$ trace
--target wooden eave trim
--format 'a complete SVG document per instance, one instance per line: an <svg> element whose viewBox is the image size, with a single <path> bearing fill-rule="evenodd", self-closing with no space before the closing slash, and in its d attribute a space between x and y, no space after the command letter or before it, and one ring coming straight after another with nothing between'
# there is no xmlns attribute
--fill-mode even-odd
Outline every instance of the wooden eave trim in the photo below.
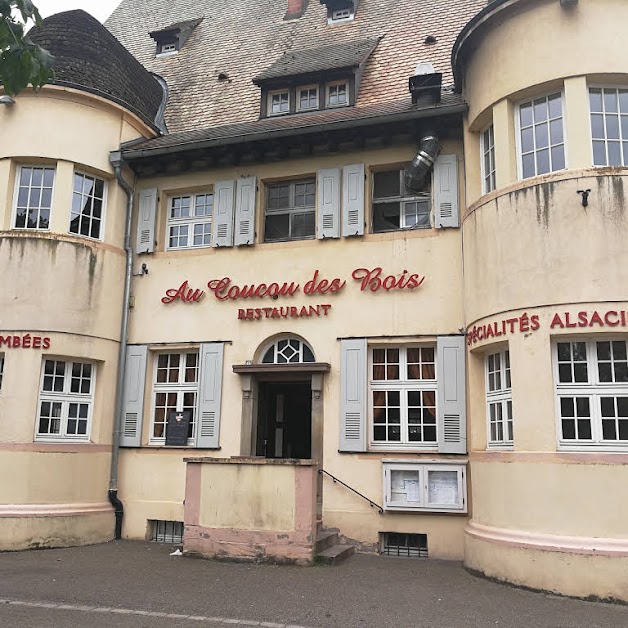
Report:
<svg viewBox="0 0 628 628"><path fill-rule="evenodd" d="M247 364L233 365L233 371L238 374L268 374L275 373L282 374L305 373L309 374L316 373L322 373L329 372L331 368L330 363L320 363L312 362L310 363L280 364Z"/></svg>

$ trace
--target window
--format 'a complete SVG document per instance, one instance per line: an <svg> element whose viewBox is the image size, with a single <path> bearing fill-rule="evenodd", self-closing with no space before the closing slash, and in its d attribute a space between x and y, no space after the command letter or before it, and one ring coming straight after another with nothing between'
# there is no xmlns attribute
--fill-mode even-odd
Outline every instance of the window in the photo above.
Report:
<svg viewBox="0 0 628 628"><path fill-rule="evenodd" d="M409 463L389 462L383 460L384 484L384 511L409 511L466 512L466 495L465 464L443 464L436 461L423 461L419 463L407 462Z"/></svg>
<svg viewBox="0 0 628 628"><path fill-rule="evenodd" d="M183 522L164 520L149 520L150 537L151 541L163 543L179 544L183 542L184 525Z"/></svg>
<svg viewBox="0 0 628 628"><path fill-rule="evenodd" d="M373 173L373 203L372 208L373 232L376 233L402 229L410 229L431 228L431 211L430 184L429 180L424 192L417 193L406 190L404 182L404 169L395 169Z"/></svg>
<svg viewBox="0 0 628 628"><path fill-rule="evenodd" d="M513 444L513 426L512 403L511 376L509 350L487 355L485 360L487 413L488 429L488 446L507 446Z"/></svg>
<svg viewBox="0 0 628 628"><path fill-rule="evenodd" d="M304 180L271 184L267 185L267 194L265 224L265 242L288 240L297 240L313 238L315 234L315 199L316 189L315 178Z"/></svg>
<svg viewBox="0 0 628 628"><path fill-rule="evenodd" d="M288 113L290 109L290 104L289 91L287 90L270 92L268 96L269 101L268 106L269 115L278 115Z"/></svg>
<svg viewBox="0 0 628 628"><path fill-rule="evenodd" d="M482 133L482 167L483 189L483 193L488 193L494 190L496 186L495 173L495 160L494 137L494 128L492 124Z"/></svg>
<svg viewBox="0 0 628 628"><path fill-rule="evenodd" d="M15 228L36 229L47 230L49 226L53 187L55 172L55 167L23 166L19 168L15 223Z"/></svg>
<svg viewBox="0 0 628 628"><path fill-rule="evenodd" d="M348 84L347 82L327 85L327 106L332 107L345 106L349 104L348 95Z"/></svg>
<svg viewBox="0 0 628 628"><path fill-rule="evenodd" d="M174 41L164 42L158 45L158 50L157 55L170 55L178 52L178 41Z"/></svg>
<svg viewBox="0 0 628 628"><path fill-rule="evenodd" d="M277 364L315 362L313 351L307 344L296 338L286 338L278 341L268 348L263 357L262 363L273 363Z"/></svg>
<svg viewBox="0 0 628 628"><path fill-rule="evenodd" d="M303 88L299 88L298 93L298 107L299 111L313 110L318 109L319 105L318 87L305 87Z"/></svg>
<svg viewBox="0 0 628 628"><path fill-rule="evenodd" d="M72 205L69 232L97 239L101 238L105 192L105 184L102 179L75 172L74 176Z"/></svg>
<svg viewBox="0 0 628 628"><path fill-rule="evenodd" d="M559 444L569 446L628 446L628 358L626 340L599 340L584 340L556 341L554 349L554 358L557 404Z"/></svg>
<svg viewBox="0 0 628 628"><path fill-rule="evenodd" d="M183 412L188 411L190 415L188 437L189 441L195 437L195 416L199 376L199 365L198 353L160 353L155 358L155 370L153 390L154 409L150 440L154 443L165 443L167 421L170 412Z"/></svg>
<svg viewBox="0 0 628 628"><path fill-rule="evenodd" d="M427 534L385 532L380 534L381 544L380 551L382 555L409 557L428 558Z"/></svg>
<svg viewBox="0 0 628 628"><path fill-rule="evenodd" d="M330 23L334 23L344 21L348 21L353 19L354 15L352 7L347 7L345 8L337 9L332 11L329 20Z"/></svg>
<svg viewBox="0 0 628 628"><path fill-rule="evenodd" d="M95 367L91 363L49 359L45 359L42 371L37 429L37 439L44 440L49 438L58 439L89 440L95 377Z"/></svg>
<svg viewBox="0 0 628 628"><path fill-rule="evenodd" d="M593 153L593 163L597 166L628 166L628 89L600 88L591 88L589 92Z"/></svg>
<svg viewBox="0 0 628 628"><path fill-rule="evenodd" d="M378 448L399 448L399 445L416 448L425 447L434 448L437 444L436 393L435 347L382 347L369 350L371 433L371 444Z"/></svg>
<svg viewBox="0 0 628 628"><path fill-rule="evenodd" d="M0 354L0 391L1 393L3 380L4 366L5 358L4 354Z"/></svg>
<svg viewBox="0 0 628 628"><path fill-rule="evenodd" d="M565 151L562 106L562 96L559 92L523 103L518 107L519 149L521 176L525 178L563 169L565 168Z"/></svg>
<svg viewBox="0 0 628 628"><path fill-rule="evenodd" d="M213 207L213 194L203 193L199 194L173 197L169 199L168 228L168 249L211 247L211 234Z"/></svg>

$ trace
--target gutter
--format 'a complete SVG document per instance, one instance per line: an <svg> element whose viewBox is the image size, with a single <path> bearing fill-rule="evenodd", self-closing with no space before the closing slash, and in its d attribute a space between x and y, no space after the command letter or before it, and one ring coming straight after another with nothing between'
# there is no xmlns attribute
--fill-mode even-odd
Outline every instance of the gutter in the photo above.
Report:
<svg viewBox="0 0 628 628"><path fill-rule="evenodd" d="M128 339L129 305L132 269L131 229L134 188L123 179L121 171L123 160L120 151L111 151L110 156L110 162L114 168L116 180L127 196L126 221L125 225L124 246L126 261L123 304L118 361L118 367L115 398L114 428L112 439L112 450L108 498L115 510L115 539L119 540L122 536L122 523L124 512L123 504L118 498L118 475L120 443L123 423L123 406L124 386L126 371L126 358Z"/></svg>
<svg viewBox="0 0 628 628"><path fill-rule="evenodd" d="M332 122L303 127L285 129L260 131L255 133L237 135L229 137L210 139L194 140L175 145L170 145L158 148L151 148L122 150L124 160L128 161L168 154L181 153L187 151L234 145L252 142L295 136L312 135L324 132L355 128L360 128L380 123L393 124L418 119L467 113L468 107L467 103L457 103L459 104L434 107L395 114L373 116L359 119Z"/></svg>

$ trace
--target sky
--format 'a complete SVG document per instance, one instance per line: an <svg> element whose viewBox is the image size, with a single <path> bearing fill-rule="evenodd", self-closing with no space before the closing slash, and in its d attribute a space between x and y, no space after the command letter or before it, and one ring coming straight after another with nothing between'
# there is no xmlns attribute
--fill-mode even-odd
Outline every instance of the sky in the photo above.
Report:
<svg viewBox="0 0 628 628"><path fill-rule="evenodd" d="M82 9L89 13L102 22L112 13L121 0L33 0L35 5L39 10L42 17L46 17L59 12L75 9Z"/></svg>

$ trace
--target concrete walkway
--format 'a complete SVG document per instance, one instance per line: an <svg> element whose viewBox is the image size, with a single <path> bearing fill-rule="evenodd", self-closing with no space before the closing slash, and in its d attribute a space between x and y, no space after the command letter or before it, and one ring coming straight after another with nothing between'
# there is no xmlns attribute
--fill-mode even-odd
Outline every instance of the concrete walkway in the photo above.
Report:
<svg viewBox="0 0 628 628"><path fill-rule="evenodd" d="M357 555L338 567L315 567L305 568L223 563L169 556L170 546L136 542L114 542L102 545L69 549L0 553L0 626L23 628L50 626L57 628L115 627L126 628L224 628L229 625L275 628L367 628L628 628L628 607L566 599L492 583L468 574L458 563Z"/></svg>

